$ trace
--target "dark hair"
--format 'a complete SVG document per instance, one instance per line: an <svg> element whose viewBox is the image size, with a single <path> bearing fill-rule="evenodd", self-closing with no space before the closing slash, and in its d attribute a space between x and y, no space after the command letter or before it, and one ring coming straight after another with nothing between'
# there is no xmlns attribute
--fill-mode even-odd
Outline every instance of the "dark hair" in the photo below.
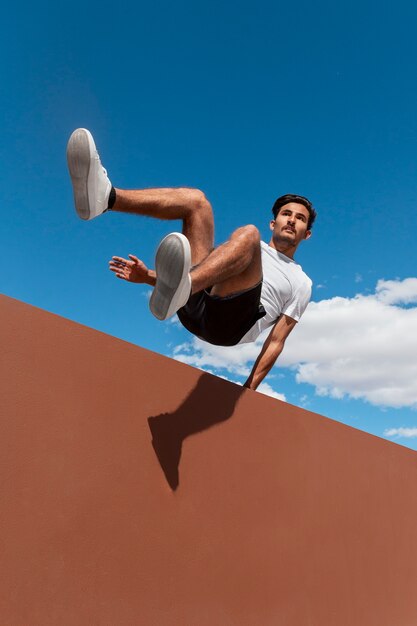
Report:
<svg viewBox="0 0 417 626"><path fill-rule="evenodd" d="M299 195L291 194L285 194L287 195L280 196L275 202L272 208L272 212L275 220L277 216L281 207L287 204L292 202L296 203L301 204L307 208L309 213L309 218L307 227L309 231L311 229L316 218L317 214L310 201L305 197Z"/></svg>

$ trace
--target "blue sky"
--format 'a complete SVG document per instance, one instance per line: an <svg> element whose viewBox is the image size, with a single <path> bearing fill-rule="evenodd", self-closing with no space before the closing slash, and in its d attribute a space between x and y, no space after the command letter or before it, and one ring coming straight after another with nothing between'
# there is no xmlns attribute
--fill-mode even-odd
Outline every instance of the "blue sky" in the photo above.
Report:
<svg viewBox="0 0 417 626"><path fill-rule="evenodd" d="M254 222L268 241L271 204L283 193L307 194L319 212L312 239L301 246L296 259L314 281L313 302L267 381L269 389L290 402L417 449L417 343L417 280L415 239L417 196L417 6L412 2L378 3L188 2L125 3L9 4L3 17L1 118L0 175L3 191L1 292L158 352L198 365L241 383L255 353L211 353L176 323L158 323L147 310L148 288L117 281L106 268L110 256L134 253L151 265L158 240L181 225L110 213L88 224L75 217L65 159L66 141L74 128L87 127L93 132L104 164L114 184L125 188L186 185L202 188L214 204L217 244L226 239L235 226Z"/></svg>

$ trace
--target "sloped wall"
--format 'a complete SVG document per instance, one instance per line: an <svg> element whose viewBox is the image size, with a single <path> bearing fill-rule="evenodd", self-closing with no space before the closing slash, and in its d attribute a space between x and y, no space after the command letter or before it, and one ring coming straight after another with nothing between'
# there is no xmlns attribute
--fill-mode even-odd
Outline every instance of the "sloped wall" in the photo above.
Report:
<svg viewBox="0 0 417 626"><path fill-rule="evenodd" d="M1 358L0 363L0 489L1 496L0 623L9 626L137 626L230 626L415 626L417 622L417 453L322 417L250 391L200 371L6 297L0 299Z"/></svg>

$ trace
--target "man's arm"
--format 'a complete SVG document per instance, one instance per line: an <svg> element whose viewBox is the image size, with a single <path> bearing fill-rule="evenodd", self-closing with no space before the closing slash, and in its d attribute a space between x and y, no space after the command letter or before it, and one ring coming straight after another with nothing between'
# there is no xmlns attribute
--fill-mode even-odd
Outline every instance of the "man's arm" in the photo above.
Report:
<svg viewBox="0 0 417 626"><path fill-rule="evenodd" d="M286 339L295 326L297 321L285 315L282 315L275 324L267 338L248 378L244 385L246 387L255 390L270 370L283 350Z"/></svg>

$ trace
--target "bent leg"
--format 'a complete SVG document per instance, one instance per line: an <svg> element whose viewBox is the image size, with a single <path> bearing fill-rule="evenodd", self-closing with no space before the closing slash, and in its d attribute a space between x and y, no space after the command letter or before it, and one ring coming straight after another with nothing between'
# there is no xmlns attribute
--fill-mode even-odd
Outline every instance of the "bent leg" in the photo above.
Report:
<svg viewBox="0 0 417 626"><path fill-rule="evenodd" d="M262 265L261 260L260 237L258 229L251 224L238 229L233 233L228 241L212 251L204 261L191 271L192 285L192 294L211 286L211 295L225 296L254 287L262 280Z"/></svg>
<svg viewBox="0 0 417 626"><path fill-rule="evenodd" d="M193 266L201 263L210 253L213 249L214 243L214 223L212 207L203 192L197 189L185 188L153 188L155 189L127 190L116 189L116 199L111 210L115 211L135 214L152 217L163 220L172 220L181 219L183 224L182 231L190 243Z"/></svg>

